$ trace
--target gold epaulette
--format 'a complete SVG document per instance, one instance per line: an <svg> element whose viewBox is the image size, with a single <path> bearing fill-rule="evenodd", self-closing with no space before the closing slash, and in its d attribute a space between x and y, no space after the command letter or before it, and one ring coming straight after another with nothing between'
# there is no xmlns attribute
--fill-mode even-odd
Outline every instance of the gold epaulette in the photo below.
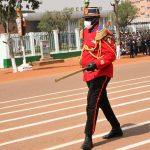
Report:
<svg viewBox="0 0 150 150"><path fill-rule="evenodd" d="M101 40L108 35L110 36L112 34L105 28L101 29L103 30L97 31L95 39L96 41L100 41Z"/></svg>

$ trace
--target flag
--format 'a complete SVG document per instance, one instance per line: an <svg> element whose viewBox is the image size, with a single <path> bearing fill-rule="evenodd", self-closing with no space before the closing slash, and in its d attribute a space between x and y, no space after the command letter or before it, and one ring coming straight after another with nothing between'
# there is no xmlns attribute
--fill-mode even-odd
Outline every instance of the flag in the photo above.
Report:
<svg viewBox="0 0 150 150"><path fill-rule="evenodd" d="M111 14L110 14L107 24L109 26L113 25L112 24L112 18Z"/></svg>

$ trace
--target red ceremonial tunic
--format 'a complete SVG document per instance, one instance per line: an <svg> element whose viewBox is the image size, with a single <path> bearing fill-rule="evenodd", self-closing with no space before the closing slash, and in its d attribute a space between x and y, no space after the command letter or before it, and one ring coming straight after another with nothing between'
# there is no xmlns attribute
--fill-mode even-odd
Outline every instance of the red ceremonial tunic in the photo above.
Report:
<svg viewBox="0 0 150 150"><path fill-rule="evenodd" d="M115 49L114 40L112 36L108 30L107 31L110 39L109 42L107 38L103 38L101 41L101 54L99 58L95 58L95 57L91 55L88 49L93 49L92 54L94 54L96 57L98 52L99 46L98 42L95 41L95 37L98 30L98 27L94 27L96 28L91 32L90 33L88 29L84 29L83 34L84 37L83 42L83 48L86 44L88 47L89 48L87 49L83 49L82 57L81 60L81 64L83 68L86 67L87 64L94 62L96 63L98 69L92 72L86 71L86 69L83 73L83 80L85 81L89 81L93 79L104 75L110 77L110 78L113 77L113 66L112 62L114 61L116 57L115 53Z"/></svg>

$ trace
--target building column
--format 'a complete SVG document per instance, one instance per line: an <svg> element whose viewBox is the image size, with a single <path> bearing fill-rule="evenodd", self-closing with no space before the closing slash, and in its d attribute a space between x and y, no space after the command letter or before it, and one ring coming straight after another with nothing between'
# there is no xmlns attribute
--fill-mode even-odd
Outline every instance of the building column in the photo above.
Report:
<svg viewBox="0 0 150 150"><path fill-rule="evenodd" d="M79 28L76 28L75 31L76 43L77 50L80 50L81 44L80 37L80 33Z"/></svg>
<svg viewBox="0 0 150 150"><path fill-rule="evenodd" d="M148 25L149 31L150 29L150 22Z"/></svg>
<svg viewBox="0 0 150 150"><path fill-rule="evenodd" d="M136 25L132 25L133 32L137 33L136 32Z"/></svg>
<svg viewBox="0 0 150 150"><path fill-rule="evenodd" d="M0 43L1 47L0 54L0 68L4 68L4 59L9 59L10 57L9 52L9 48L7 43L3 43L8 41L8 35L6 34L1 34L0 37Z"/></svg>
<svg viewBox="0 0 150 150"><path fill-rule="evenodd" d="M54 37L55 51L57 53L59 53L59 43L58 32L60 31L56 30L53 30Z"/></svg>
<svg viewBox="0 0 150 150"><path fill-rule="evenodd" d="M35 51L34 38L34 32L30 32L29 34L30 40L30 47L32 56L35 56Z"/></svg>

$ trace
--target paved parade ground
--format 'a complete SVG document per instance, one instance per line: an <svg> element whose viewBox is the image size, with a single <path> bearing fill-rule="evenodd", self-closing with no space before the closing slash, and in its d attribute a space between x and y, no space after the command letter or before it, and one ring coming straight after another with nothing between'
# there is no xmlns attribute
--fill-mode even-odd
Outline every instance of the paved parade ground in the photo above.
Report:
<svg viewBox="0 0 150 150"><path fill-rule="evenodd" d="M54 82L55 79L62 76L66 73L79 69L79 66L74 58L73 59L69 59L63 64L56 64L35 68L31 71L20 73L12 74L10 69L0 70L0 139L0 150L75 150L79 150L84 138L84 129L86 118L86 113L85 115L87 89L86 85L82 80L82 73L77 74L69 78L67 78L57 83ZM101 111L99 112L98 121L93 139L94 145L94 150L126 150L130 149L135 150L146 150L150 149L150 69L150 56L140 57L131 59L129 58L122 58L114 63L114 77L111 81L108 87L108 97L115 113L121 124L121 126L124 132L124 136L120 138L115 138L111 140L105 140L100 137L109 132L111 128Z"/></svg>

